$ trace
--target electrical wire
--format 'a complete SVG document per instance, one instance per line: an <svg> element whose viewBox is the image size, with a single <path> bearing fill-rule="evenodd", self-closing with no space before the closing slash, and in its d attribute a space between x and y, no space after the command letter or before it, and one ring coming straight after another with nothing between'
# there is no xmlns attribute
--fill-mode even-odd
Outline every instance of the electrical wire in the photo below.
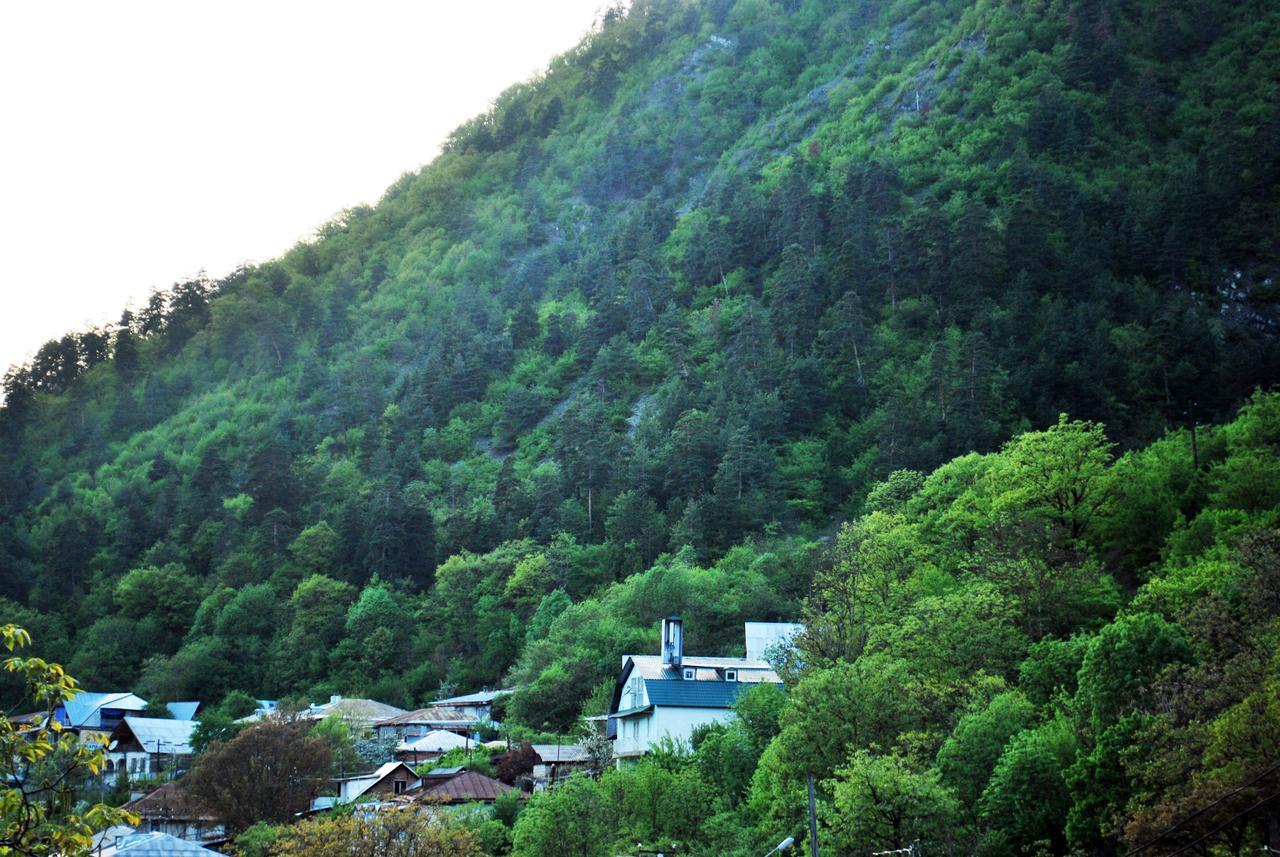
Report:
<svg viewBox="0 0 1280 857"><path fill-rule="evenodd" d="M1131 857L1163 839L1188 823L1221 803L1225 800L1254 785L1271 774L1280 771L1280 765L1276 765L1260 774L1248 782L1221 796L1217 799L1176 823L1164 831L1141 845L1130 850L1126 853Z"/></svg>
<svg viewBox="0 0 1280 857"><path fill-rule="evenodd" d="M1167 857L1174 857L1224 829L1235 821L1252 813L1276 798L1280 798L1280 790L1259 801L1252 806L1236 814L1202 836L1164 856Z"/></svg>

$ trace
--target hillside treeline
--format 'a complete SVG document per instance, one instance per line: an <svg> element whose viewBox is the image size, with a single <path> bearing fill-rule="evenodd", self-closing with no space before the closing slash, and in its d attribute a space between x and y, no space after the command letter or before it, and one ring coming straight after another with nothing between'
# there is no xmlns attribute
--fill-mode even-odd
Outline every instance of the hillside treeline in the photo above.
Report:
<svg viewBox="0 0 1280 857"><path fill-rule="evenodd" d="M1231 428L1209 430L1277 376L1278 24L1274 4L1132 0L1017 2L653 1L610 11L579 45L456 131L431 165L396 182L377 205L344 212L280 258L216 279L177 283L105 328L67 334L7 373L0 422L0 591L10 612L92 689L137 688L150 699L363 694L405 706L499 682L521 685L507 717L529 728L563 728L594 704L621 650L652 650L656 616L683 612L691 651L732 653L742 620L811 617L801 678L784 717L804 717L807 682L855 680L872 663L919 720L855 729L855 745L833 748L819 774L879 763L936 781L976 837L1022 836L995 823L989 776L960 787L939 755L959 724L999 701L1064 771L1109 747L1203 747L1175 730L1212 723L1248 695L1193 693L1195 664L1234 669L1239 656L1198 637L1186 604L1246 604L1242 593L1151 594L1182 565L1202 569L1206 588L1267 562L1268 489L1214 488L1228 460L1241 484L1270 471L1269 398L1256 398ZM1036 500L1028 441L1079 443L1107 475L1128 460L1139 474L1087 499ZM1095 717L1075 681L1097 636L1117 622L1124 640L1150 635L1161 674L1138 673ZM1076 812L1072 837L1113 834L1135 800L1162 807L1182 770L1169 759L1152 783ZM922 642L968 610L991 641L965 654ZM864 549L894 575L863 580ZM1035 690L1020 670L1039 657L1047 676ZM760 764L800 770L777 749ZM1123 778L1098 755L1095 776Z"/></svg>

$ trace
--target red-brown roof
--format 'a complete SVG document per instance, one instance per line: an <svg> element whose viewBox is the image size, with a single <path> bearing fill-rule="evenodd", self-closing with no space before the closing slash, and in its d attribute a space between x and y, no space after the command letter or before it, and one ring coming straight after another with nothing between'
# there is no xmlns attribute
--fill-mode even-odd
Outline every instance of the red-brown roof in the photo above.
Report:
<svg viewBox="0 0 1280 857"><path fill-rule="evenodd" d="M144 819L163 819L214 821L215 817L211 811L204 807L177 782L169 782L143 796L124 805L123 809L136 813Z"/></svg>
<svg viewBox="0 0 1280 857"><path fill-rule="evenodd" d="M432 785L432 778L424 779L424 788L413 796L413 800L428 803L455 803L492 802L500 795L514 789L509 785L475 772L465 771L436 784Z"/></svg>

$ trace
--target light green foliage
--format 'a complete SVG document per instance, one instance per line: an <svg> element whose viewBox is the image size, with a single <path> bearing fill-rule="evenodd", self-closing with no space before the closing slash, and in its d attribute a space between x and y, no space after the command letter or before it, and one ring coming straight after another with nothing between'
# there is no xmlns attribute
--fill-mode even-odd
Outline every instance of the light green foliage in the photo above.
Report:
<svg viewBox="0 0 1280 857"><path fill-rule="evenodd" d="M136 823L137 816L97 802L85 808L71 806L72 785L80 778L99 775L105 770L105 751L80 744L72 732L63 732L59 723L51 718L54 708L78 694L78 685L59 665L34 656L25 656L19 651L32 643L28 631L11 624L0 625L0 638L9 654L3 662L5 671L23 678L25 704L46 713L47 720L19 725L0 715L0 767L4 785L0 793L0 848L7 853L26 855L58 855L88 852L94 833L116 824Z"/></svg>
<svg viewBox="0 0 1280 857"><path fill-rule="evenodd" d="M846 765L835 772L834 782L829 784L833 795L832 810L825 818L824 830L829 833L828 845L844 853L863 853L873 849L904 848L916 841L928 841L945 850L950 848L958 813L957 801L934 771L915 771L907 760L893 755L878 755L860 750L854 752Z"/></svg>
<svg viewBox="0 0 1280 857"><path fill-rule="evenodd" d="M834 667L809 673L789 692L788 705L781 718L781 731L777 739L778 750L790 768L789 775L793 780L811 774L822 780L831 778L853 749L872 746L889 747L904 733L923 728L930 720L931 691L912 674L908 663L885 654L861 656L855 663L841 663ZM828 736L823 740L814 740L815 734Z"/></svg>
<svg viewBox="0 0 1280 857"><path fill-rule="evenodd" d="M571 778L560 787L540 793L532 798L521 813L513 834L513 854L519 857L540 857L545 854L556 853L578 857L603 857L610 852L608 847L616 830L612 822L614 808L607 802L598 785L592 780L579 776Z"/></svg>
<svg viewBox="0 0 1280 857"><path fill-rule="evenodd" d="M1065 414L1047 431L1026 433L1011 441L1004 447L997 467L987 473L993 499L991 511L998 525L1011 518L1024 522L1035 521L1043 525L1052 544L1066 548L1085 536L1090 530L1113 491L1108 469L1113 445L1106 438L1102 424L1068 420Z"/></svg>
<svg viewBox="0 0 1280 857"><path fill-rule="evenodd" d="M263 822L258 822L237 835L234 841L236 852L240 857L269 857L273 852L273 847L279 839L280 832L279 828Z"/></svg>

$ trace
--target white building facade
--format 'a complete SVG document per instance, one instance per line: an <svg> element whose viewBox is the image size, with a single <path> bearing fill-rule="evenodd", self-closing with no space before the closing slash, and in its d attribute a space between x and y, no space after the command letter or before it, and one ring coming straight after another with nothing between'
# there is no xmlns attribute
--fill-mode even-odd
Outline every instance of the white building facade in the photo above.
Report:
<svg viewBox="0 0 1280 857"><path fill-rule="evenodd" d="M769 663L759 658L692 657L683 655L683 624L677 616L662 621L662 642L660 655L625 655L610 707L607 735L614 739L614 756L620 761L642 755L663 739L687 743L695 728L702 725L728 722L733 716L733 706L740 695L757 683L782 684ZM759 634L758 626L772 623L750 623Z"/></svg>

